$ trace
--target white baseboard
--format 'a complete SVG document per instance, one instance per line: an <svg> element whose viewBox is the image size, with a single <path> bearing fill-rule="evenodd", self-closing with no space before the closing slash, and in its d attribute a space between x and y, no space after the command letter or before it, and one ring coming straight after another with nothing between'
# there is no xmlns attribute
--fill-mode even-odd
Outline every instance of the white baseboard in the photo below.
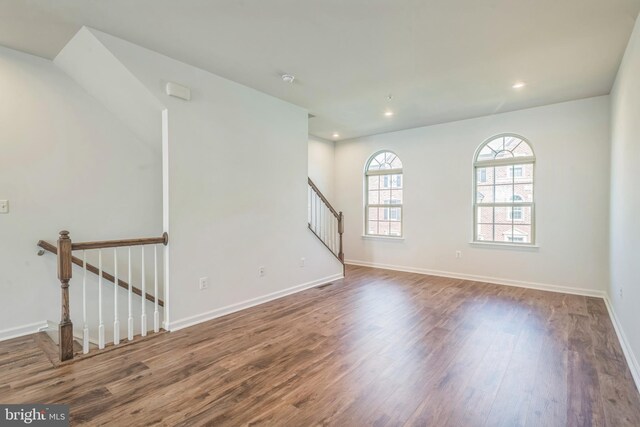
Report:
<svg viewBox="0 0 640 427"><path fill-rule="evenodd" d="M610 318L612 322L628 365L638 390L640 390L640 365L631 347L612 305L608 293L604 298L606 306L608 310Z"/></svg>
<svg viewBox="0 0 640 427"><path fill-rule="evenodd" d="M200 314L171 322L168 330L175 331L185 328L207 321L245 309L271 301L289 295L336 280L341 279L345 276L340 273L292 287L238 303L227 306Z"/></svg>
<svg viewBox="0 0 640 427"><path fill-rule="evenodd" d="M8 340L14 338L39 332L42 328L46 329L48 325L47 321L43 321L30 324L7 329L0 330L0 341Z"/></svg>
<svg viewBox="0 0 640 427"><path fill-rule="evenodd" d="M451 278L489 283L501 285L548 291L592 297L605 298L607 292L599 290L593 290L532 282L521 281L485 276L473 275L412 267L373 263L365 261L351 260L346 260L345 264L398 271L423 274Z"/></svg>

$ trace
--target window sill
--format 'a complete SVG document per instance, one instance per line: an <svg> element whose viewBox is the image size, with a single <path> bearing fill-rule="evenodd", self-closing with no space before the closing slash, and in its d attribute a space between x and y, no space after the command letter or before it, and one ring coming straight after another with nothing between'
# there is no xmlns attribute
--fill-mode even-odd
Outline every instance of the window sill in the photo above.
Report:
<svg viewBox="0 0 640 427"><path fill-rule="evenodd" d="M385 241L396 242L400 242L404 241L404 237L386 236L365 235L361 236L363 240L376 240Z"/></svg>
<svg viewBox="0 0 640 427"><path fill-rule="evenodd" d="M499 249L501 248L509 250L517 250L534 252L539 250L539 246L534 244L519 244L507 243L491 242L487 242L471 241L468 245L473 246L487 248Z"/></svg>

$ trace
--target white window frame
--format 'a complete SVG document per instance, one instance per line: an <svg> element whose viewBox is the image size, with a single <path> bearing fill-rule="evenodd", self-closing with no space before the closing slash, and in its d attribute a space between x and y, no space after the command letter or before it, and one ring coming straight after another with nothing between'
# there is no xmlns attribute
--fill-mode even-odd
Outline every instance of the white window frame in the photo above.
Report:
<svg viewBox="0 0 640 427"><path fill-rule="evenodd" d="M493 136L484 141L477 149L473 158L473 192L472 190L473 224L472 230L473 236L470 242L477 243L511 246L515 245L520 246L536 246L535 205L536 157L531 142L519 134L505 133ZM527 165L531 163L533 169L532 190L532 198L530 202L521 201L503 202L483 203L478 203L478 184L487 183L478 180L478 169L499 166L511 166L509 176L515 181L513 166ZM493 223L494 231L493 240L482 240L478 239L478 206L495 208L504 207L512 208L515 207L530 207L530 213L531 217L530 221L531 233L529 242L523 242L496 240L495 229L495 209ZM532 152L532 156L525 156L484 160L478 160L478 157L484 147L497 139L508 137L517 138L528 145ZM511 209L509 215L513 227L523 221L511 219ZM496 182L495 171L493 178L494 187Z"/></svg>
<svg viewBox="0 0 640 427"><path fill-rule="evenodd" d="M387 169L373 170L369 170L372 161L379 155L383 153L390 153L394 155L399 159L401 158L394 152L390 150L380 150L369 157L365 165L364 178L364 225L363 236L368 237L373 237L388 238L392 239L396 238L400 239L404 238L404 212L403 203L385 204L381 203L373 204L369 204L369 176L381 176L379 189L382 189L382 183L384 175L389 176L389 187L383 187L392 191L393 186L392 175L401 175L401 182L402 198L404 201L404 187L403 168ZM399 224L400 222L400 235L369 233L369 208L398 208L400 212ZM391 212L389 212L389 217L392 217Z"/></svg>

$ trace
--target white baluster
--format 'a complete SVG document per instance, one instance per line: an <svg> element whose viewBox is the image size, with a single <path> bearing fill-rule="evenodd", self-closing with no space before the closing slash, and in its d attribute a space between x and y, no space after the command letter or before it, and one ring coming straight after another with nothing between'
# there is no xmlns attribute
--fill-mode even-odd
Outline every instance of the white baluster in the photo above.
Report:
<svg viewBox="0 0 640 427"><path fill-rule="evenodd" d="M86 281L87 277L86 260L86 251L83 250L82 254L83 260L83 271L82 294L82 300L83 334L83 353L86 354L89 352L89 331L87 322L86 303Z"/></svg>
<svg viewBox="0 0 640 427"><path fill-rule="evenodd" d="M117 248L114 248L114 322L113 339L114 345L118 345L120 341L120 335L119 330L120 324L118 314L118 263Z"/></svg>
<svg viewBox="0 0 640 427"><path fill-rule="evenodd" d="M133 340L133 334L134 322L132 308L132 285L133 287L132 278L132 271L131 264L132 266L131 257L131 247L128 247L128 339L129 341Z"/></svg>
<svg viewBox="0 0 640 427"><path fill-rule="evenodd" d="M316 222L315 228L316 234L320 235L319 234L319 221L320 203L320 199L317 193L315 193L316 205L315 217L316 219L315 224Z"/></svg>
<svg viewBox="0 0 640 427"><path fill-rule="evenodd" d="M159 293L158 288L158 271L157 248L157 244L154 247L154 299L155 297L154 306L154 332L159 332L159 310L158 297Z"/></svg>
<svg viewBox="0 0 640 427"><path fill-rule="evenodd" d="M311 229L315 231L315 192L311 191L311 205L310 214L311 222L310 220Z"/></svg>
<svg viewBox="0 0 640 427"><path fill-rule="evenodd" d="M105 330L103 321L102 304L102 298L103 280L102 273L103 275L102 266L102 251L100 248L98 251L99 262L98 260L99 276L98 290L99 320L99 330L98 343L99 349L103 349L105 346Z"/></svg>
<svg viewBox="0 0 640 427"><path fill-rule="evenodd" d="M311 224L311 200L312 190L310 186L308 185L307 199L308 205L308 223Z"/></svg>
<svg viewBox="0 0 640 427"><path fill-rule="evenodd" d="M146 308L145 299L146 295L145 260L145 255L144 246L141 246L142 265L141 280L141 336L147 336L146 312Z"/></svg>
<svg viewBox="0 0 640 427"><path fill-rule="evenodd" d="M323 242L327 240L324 237L324 211L325 207L324 202L321 201L320 208L320 218L319 216L320 222L320 232L319 234L320 238Z"/></svg>
<svg viewBox="0 0 640 427"><path fill-rule="evenodd" d="M330 247L332 252L335 252L335 218L331 212L330 219Z"/></svg>

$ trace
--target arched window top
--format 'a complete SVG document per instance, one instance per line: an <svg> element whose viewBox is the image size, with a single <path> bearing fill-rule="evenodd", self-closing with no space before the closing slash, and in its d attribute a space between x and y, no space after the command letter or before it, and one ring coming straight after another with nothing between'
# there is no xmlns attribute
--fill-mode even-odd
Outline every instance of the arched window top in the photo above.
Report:
<svg viewBox="0 0 640 427"><path fill-rule="evenodd" d="M524 160L519 158L526 158L530 161L535 159L533 151L529 143L523 138L516 135L501 135L490 139L480 146L476 153L475 163L488 162L499 160L511 159Z"/></svg>
<svg viewBox="0 0 640 427"><path fill-rule="evenodd" d="M394 153L390 151L382 151L373 155L368 162L366 172L375 171L398 170L402 170L402 163L398 156Z"/></svg>

